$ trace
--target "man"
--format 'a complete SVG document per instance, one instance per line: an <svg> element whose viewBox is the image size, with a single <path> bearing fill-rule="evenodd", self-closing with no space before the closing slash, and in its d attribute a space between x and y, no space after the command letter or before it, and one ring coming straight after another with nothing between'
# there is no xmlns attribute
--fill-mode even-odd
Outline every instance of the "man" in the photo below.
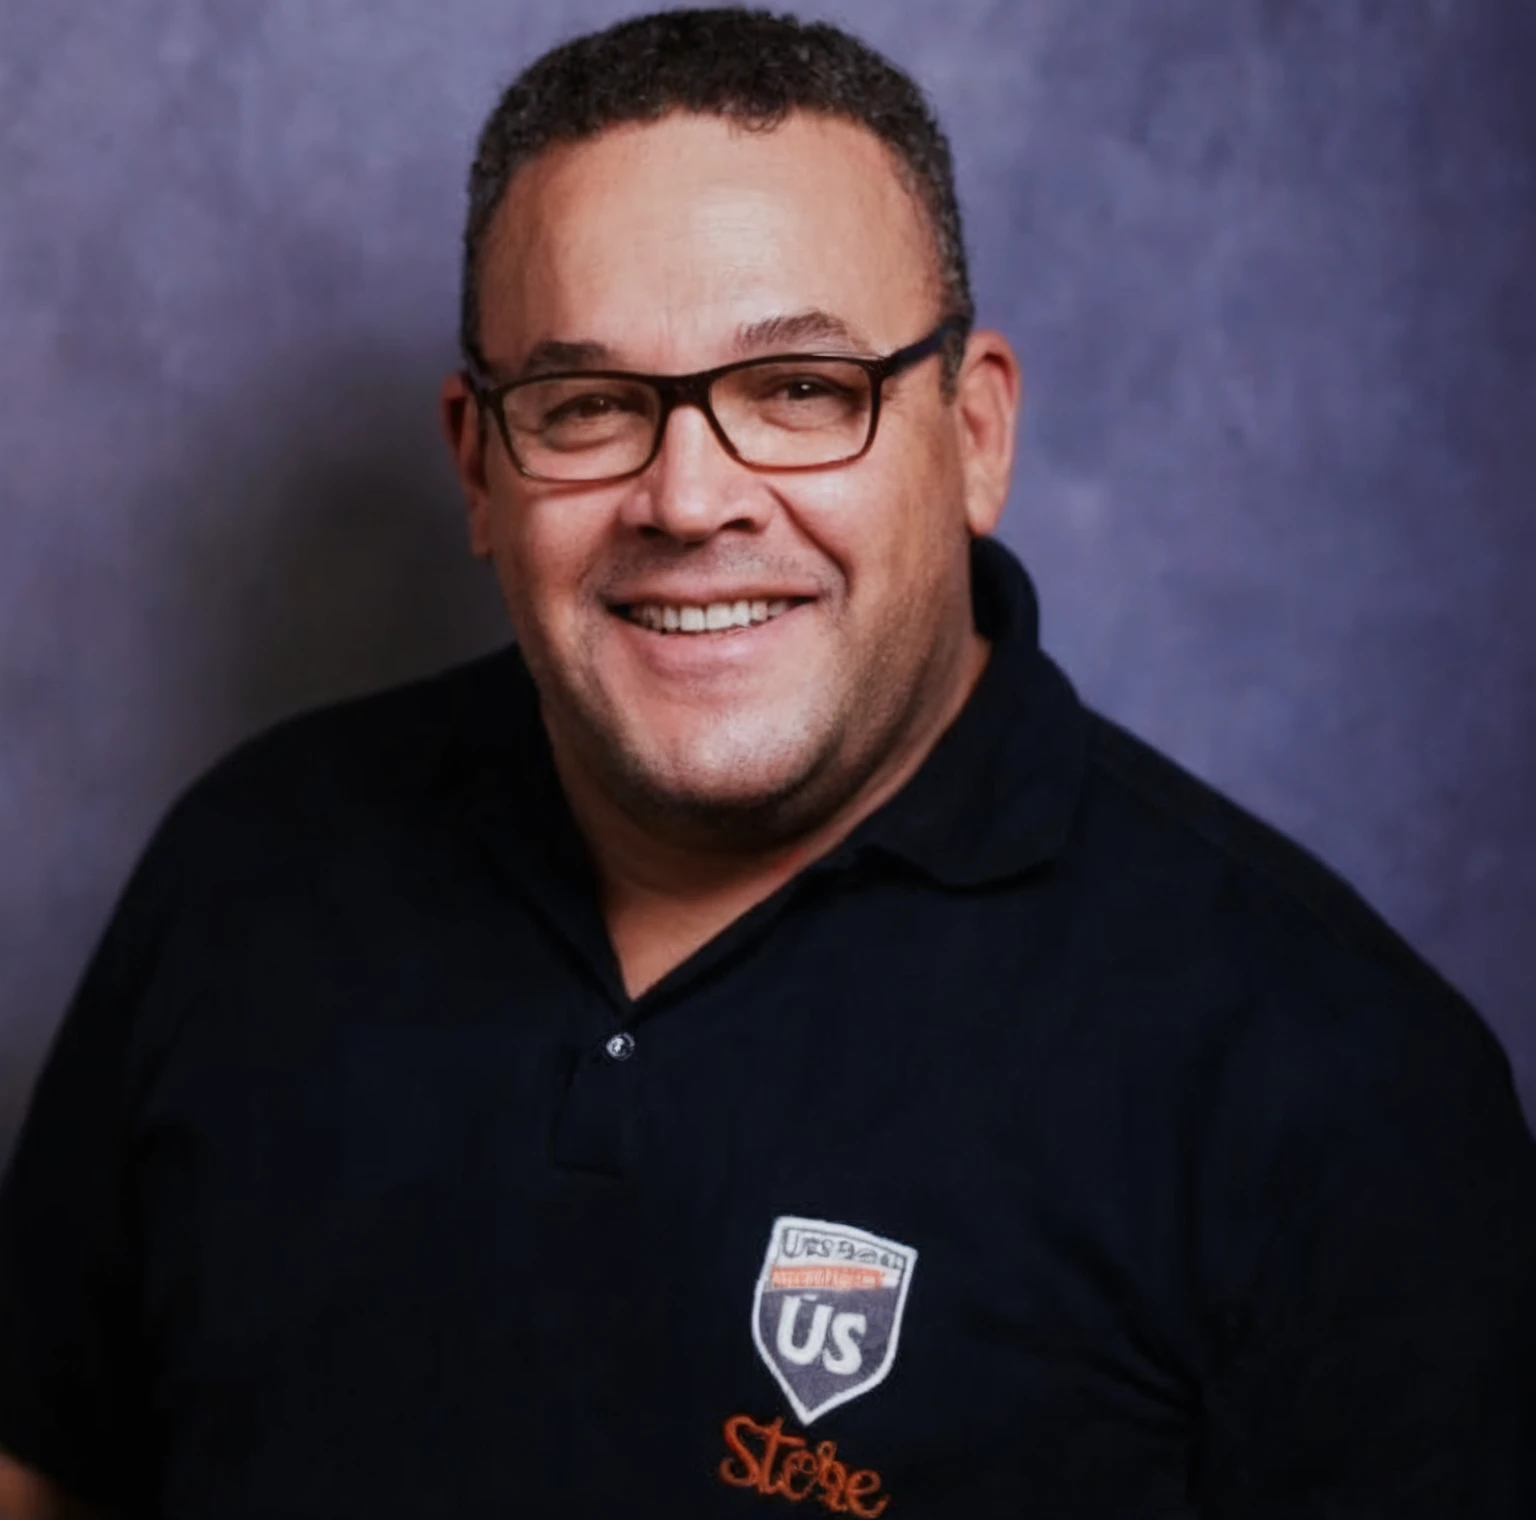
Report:
<svg viewBox="0 0 1536 1520"><path fill-rule="evenodd" d="M193 788L156 835L96 956L44 1072L0 1204L0 1429L13 1515L53 1515L70 1495L130 1516L650 1515L1173 1516L1531 1517L1536 1166L1502 1053L1480 1020L1324 869L1080 704L1038 647L1030 583L990 534L1007 493L1020 370L1000 335L974 330L947 147L910 81L841 32L740 10L635 19L547 55L514 84L485 129L471 182L463 334L468 367L442 394L474 544L503 585L517 647L428 682L302 718L250 744Z"/></svg>

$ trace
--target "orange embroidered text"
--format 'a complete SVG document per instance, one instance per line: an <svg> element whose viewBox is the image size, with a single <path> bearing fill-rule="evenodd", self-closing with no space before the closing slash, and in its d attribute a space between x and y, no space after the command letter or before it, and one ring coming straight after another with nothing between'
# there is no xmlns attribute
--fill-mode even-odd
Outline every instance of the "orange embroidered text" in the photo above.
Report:
<svg viewBox="0 0 1536 1520"><path fill-rule="evenodd" d="M851 1470L837 1458L837 1443L825 1440L812 1447L805 1437L784 1433L782 1416L766 1426L742 1414L725 1420L723 1436L731 1454L720 1463L719 1476L726 1484L766 1495L778 1495L798 1504L814 1498L826 1510L871 1520L885 1512L890 1496L882 1494L880 1473L867 1469Z"/></svg>
<svg viewBox="0 0 1536 1520"><path fill-rule="evenodd" d="M840 1265L819 1265L803 1267L774 1267L768 1285L773 1288L824 1289L842 1290L857 1289L880 1289L886 1285L884 1275L879 1268L852 1267Z"/></svg>

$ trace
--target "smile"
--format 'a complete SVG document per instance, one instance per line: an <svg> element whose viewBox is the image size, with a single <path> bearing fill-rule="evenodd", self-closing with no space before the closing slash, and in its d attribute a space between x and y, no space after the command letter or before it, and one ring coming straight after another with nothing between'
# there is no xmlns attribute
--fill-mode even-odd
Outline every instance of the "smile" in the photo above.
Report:
<svg viewBox="0 0 1536 1520"><path fill-rule="evenodd" d="M782 615L806 599L743 600L702 604L642 603L619 606L614 609L621 617L655 632L689 634L719 632L766 623Z"/></svg>

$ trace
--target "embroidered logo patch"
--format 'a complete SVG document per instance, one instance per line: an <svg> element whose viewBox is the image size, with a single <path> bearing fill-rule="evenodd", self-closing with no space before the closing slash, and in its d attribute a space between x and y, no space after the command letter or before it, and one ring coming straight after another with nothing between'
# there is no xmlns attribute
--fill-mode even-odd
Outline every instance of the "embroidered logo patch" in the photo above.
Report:
<svg viewBox="0 0 1536 1520"><path fill-rule="evenodd" d="M755 1345L803 1424L871 1390L887 1376L895 1360L904 1306L918 1253L912 1248L843 1224L786 1216L775 1220L754 1297L752 1327Z"/></svg>

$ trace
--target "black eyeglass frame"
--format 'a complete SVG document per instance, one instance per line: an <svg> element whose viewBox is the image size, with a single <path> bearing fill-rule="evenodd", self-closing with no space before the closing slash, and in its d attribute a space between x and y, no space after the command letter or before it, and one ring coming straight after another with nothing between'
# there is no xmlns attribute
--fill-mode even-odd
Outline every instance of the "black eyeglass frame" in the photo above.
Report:
<svg viewBox="0 0 1536 1520"><path fill-rule="evenodd" d="M462 374L482 414L491 412L511 462L524 477L552 484L605 484L633 478L648 469L659 453L671 413L682 405L694 405L704 414L720 444L733 459L757 471L795 473L844 467L867 455L877 433L884 382L943 349L952 338L964 339L969 327L962 317L949 316L920 340L884 356L869 357L840 353L784 353L743 360L686 375L654 375L612 370L558 371L510 381L499 381L478 366L467 367ZM712 386L722 376L748 368L824 360L852 364L864 370L870 382L870 416L864 444L853 454L829 462L805 465L760 465L741 456L714 413L709 397ZM657 393L659 406L651 449L642 463L624 472L587 479L545 476L528 468L517 454L505 416L504 398L517 388L557 380L578 378L621 380L644 383Z"/></svg>

